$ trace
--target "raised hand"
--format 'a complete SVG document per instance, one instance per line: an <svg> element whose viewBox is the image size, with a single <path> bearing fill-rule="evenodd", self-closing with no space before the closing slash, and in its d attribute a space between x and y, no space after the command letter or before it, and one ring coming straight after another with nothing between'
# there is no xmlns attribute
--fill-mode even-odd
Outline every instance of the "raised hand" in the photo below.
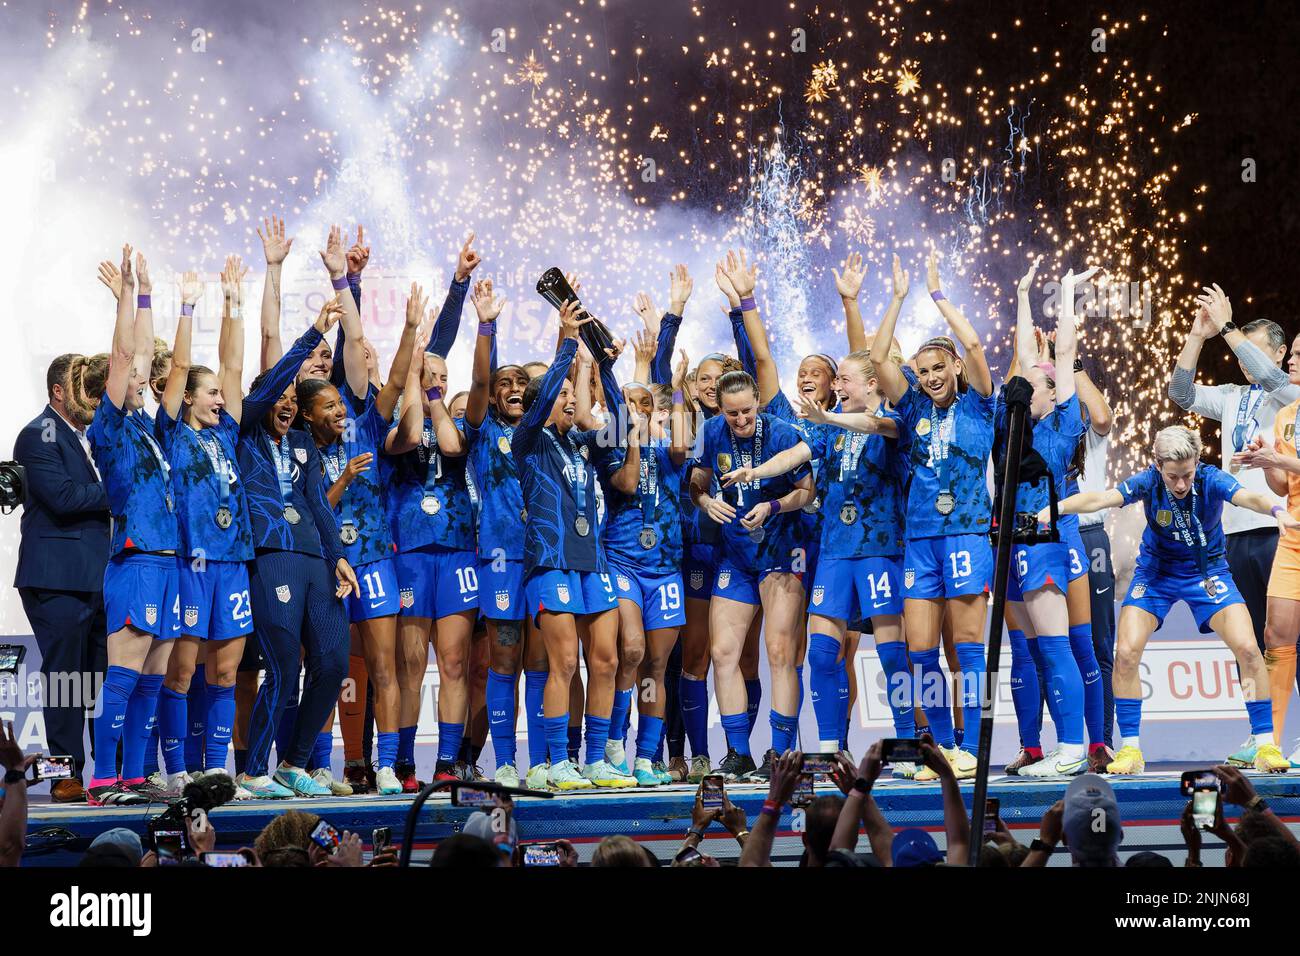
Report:
<svg viewBox="0 0 1300 956"><path fill-rule="evenodd" d="M800 406L797 410L797 416L814 423L822 424L829 420L826 409L810 394L800 393L798 397Z"/></svg>
<svg viewBox="0 0 1300 956"><path fill-rule="evenodd" d="M895 253L892 257L892 294L894 299L900 301L905 300L910 287L909 272L902 268L900 257Z"/></svg>
<svg viewBox="0 0 1300 956"><path fill-rule="evenodd" d="M1209 339L1218 334L1219 328L1215 323L1210 311L1206 305L1198 302L1197 312L1190 331L1190 335L1205 339Z"/></svg>
<svg viewBox="0 0 1300 956"><path fill-rule="evenodd" d="M422 289L418 284L413 281L406 305L406 327L417 330L424 317L427 306L427 300Z"/></svg>
<svg viewBox="0 0 1300 956"><path fill-rule="evenodd" d="M1198 303L1208 312L1210 319L1214 325L1216 333L1221 331L1232 318L1232 309L1230 301L1221 288L1215 283L1210 287L1205 287L1202 294L1197 297Z"/></svg>
<svg viewBox="0 0 1300 956"><path fill-rule="evenodd" d="M120 299L122 290L121 274L117 266L106 260L100 263L98 267L98 278L113 294L115 299Z"/></svg>
<svg viewBox="0 0 1300 956"><path fill-rule="evenodd" d="M349 459L343 475L349 483L359 475L367 470L374 456L373 453L366 452Z"/></svg>
<svg viewBox="0 0 1300 956"><path fill-rule="evenodd" d="M740 303L740 298L731 282L725 270L722 261L715 264L715 271L714 275L716 284L720 290L728 300L729 304L732 308L737 308Z"/></svg>
<svg viewBox="0 0 1300 956"><path fill-rule="evenodd" d="M258 227L257 232L263 244L265 261L268 266L282 263L287 256L294 240L292 236L286 238L285 221L273 215L263 219L263 227Z"/></svg>
<svg viewBox="0 0 1300 956"><path fill-rule="evenodd" d="M473 288L471 295L471 300L481 323L496 321L501 312L506 300L494 297L494 290L491 278L487 278L476 283Z"/></svg>
<svg viewBox="0 0 1300 956"><path fill-rule="evenodd" d="M580 327L592 320L588 318L580 318L581 308L580 303L576 300L571 300L563 304L559 312L559 320L563 338L577 338Z"/></svg>
<svg viewBox="0 0 1300 956"><path fill-rule="evenodd" d="M193 306L202 297L203 285L196 271L190 270L183 273L180 282L180 295L182 303Z"/></svg>
<svg viewBox="0 0 1300 956"><path fill-rule="evenodd" d="M150 295L152 287L148 271L147 261L142 253L136 253L136 270L138 281L138 293L141 295Z"/></svg>
<svg viewBox="0 0 1300 956"><path fill-rule="evenodd" d="M1030 290L1038 268L1043 258L1041 254L1033 259L1026 273L1019 281L1017 288L1018 295L1023 296L1027 296Z"/></svg>
<svg viewBox="0 0 1300 956"><path fill-rule="evenodd" d="M634 355L638 364L643 363L648 366L653 360L657 350L657 342L644 331L639 330L634 334L633 343Z"/></svg>
<svg viewBox="0 0 1300 956"><path fill-rule="evenodd" d="M748 262L745 251L741 249L738 254L730 250L728 251L724 269L725 273L737 295L742 299L752 294L756 286L757 280L757 266Z"/></svg>
<svg viewBox="0 0 1300 956"><path fill-rule="evenodd" d="M941 288L938 265L939 255L936 247L932 246L931 247L927 257L927 290L932 294L941 291Z"/></svg>
<svg viewBox="0 0 1300 956"><path fill-rule="evenodd" d="M674 370L672 379L671 386L674 391L684 391L687 377L689 373L689 359L684 349L681 348L679 361Z"/></svg>
<svg viewBox="0 0 1300 956"><path fill-rule="evenodd" d="M124 292L128 293L134 292L135 282L135 277L133 271L131 259L133 251L132 247L128 244L124 244L122 251L122 259L119 268L121 279L121 286Z"/></svg>
<svg viewBox="0 0 1300 956"><path fill-rule="evenodd" d="M856 300L867 271L862 255L856 251L848 254L842 264L842 272L832 268L837 290L842 298Z"/></svg>
<svg viewBox="0 0 1300 956"><path fill-rule="evenodd" d="M459 252L458 261L455 277L457 281L465 281L481 262L481 257L477 251L471 248L476 233L471 232Z"/></svg>
<svg viewBox="0 0 1300 956"><path fill-rule="evenodd" d="M685 264L678 264L670 273L670 311L675 315L681 316L693 290L693 281Z"/></svg>
<svg viewBox="0 0 1300 956"><path fill-rule="evenodd" d="M243 266L241 258L237 255L231 255L226 258L221 277L223 296L233 312L237 312L242 306L243 282L248 272L248 267Z"/></svg>
<svg viewBox="0 0 1300 956"><path fill-rule="evenodd" d="M363 227L358 224L356 241L348 250L346 255L348 275L359 275L367 265L370 254L370 247L364 241Z"/></svg>
<svg viewBox="0 0 1300 956"><path fill-rule="evenodd" d="M314 324L315 329L323 336L327 334L341 318L343 314L343 307L340 297L340 292L324 303Z"/></svg>
<svg viewBox="0 0 1300 956"><path fill-rule="evenodd" d="M661 315L651 297L647 293L638 292L634 299L633 307L634 311L644 324L647 330L654 328L656 339L661 319Z"/></svg>
<svg viewBox="0 0 1300 956"><path fill-rule="evenodd" d="M332 279L341 277L346 274L347 262L342 240L340 227L332 225L329 231L325 250L318 252Z"/></svg>

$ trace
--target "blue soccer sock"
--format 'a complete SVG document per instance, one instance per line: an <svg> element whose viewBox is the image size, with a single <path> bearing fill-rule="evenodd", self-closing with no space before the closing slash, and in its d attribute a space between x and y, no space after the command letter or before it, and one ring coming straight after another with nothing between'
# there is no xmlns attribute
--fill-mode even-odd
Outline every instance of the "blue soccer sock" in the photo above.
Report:
<svg viewBox="0 0 1300 956"><path fill-rule="evenodd" d="M414 750L417 727L412 725L407 727L399 727L399 743L396 761L400 763L415 764L415 755Z"/></svg>
<svg viewBox="0 0 1300 956"><path fill-rule="evenodd" d="M485 697L489 721L489 729L497 769L516 762L515 706L515 675L501 674L489 668L488 672Z"/></svg>
<svg viewBox="0 0 1300 956"><path fill-rule="evenodd" d="M985 649L982 642L960 642L955 645L961 674L962 702L964 731L961 749L973 754L978 754L980 726L982 710L981 699L986 668Z"/></svg>
<svg viewBox="0 0 1300 956"><path fill-rule="evenodd" d="M625 690L615 690L613 705L609 719L608 737L617 741L622 745L625 740L633 697L632 687ZM603 748L600 759L604 759ZM587 750L590 752L590 743Z"/></svg>
<svg viewBox="0 0 1300 956"><path fill-rule="evenodd" d="M1067 635L1040 635L1037 640L1047 668L1049 696L1056 697L1059 717L1056 727L1058 744L1082 747L1084 740L1083 697L1083 683Z"/></svg>
<svg viewBox="0 0 1300 956"><path fill-rule="evenodd" d="M159 771L160 734L158 728L157 708L155 705L155 715L149 726L149 736L145 746L143 773L148 777Z"/></svg>
<svg viewBox="0 0 1300 956"><path fill-rule="evenodd" d="M438 721L438 728L439 737L437 759L438 763L456 763L464 736L465 725L463 722L450 722Z"/></svg>
<svg viewBox="0 0 1300 956"><path fill-rule="evenodd" d="M1262 701L1257 700L1245 702L1252 735L1258 737L1262 735L1274 735L1274 731L1271 701ZM1257 740L1257 744L1261 742Z"/></svg>
<svg viewBox="0 0 1300 956"><path fill-rule="evenodd" d="M552 767L568 760L568 713L552 717L544 717L544 738L546 742Z"/></svg>
<svg viewBox="0 0 1300 956"><path fill-rule="evenodd" d="M645 715L639 715L636 748L636 759L655 760L663 741L665 723L663 718Z"/></svg>
<svg viewBox="0 0 1300 956"><path fill-rule="evenodd" d="M312 771L323 768L328 770L331 765L334 738L333 731L323 731L318 733L309 760L308 769Z"/></svg>
<svg viewBox="0 0 1300 956"><path fill-rule="evenodd" d="M1090 750L1104 743L1104 689L1101 679L1101 673L1092 638L1091 623L1069 626L1070 646L1083 682L1083 704L1088 746Z"/></svg>
<svg viewBox="0 0 1300 956"><path fill-rule="evenodd" d="M794 715L782 715L772 708L769 712L769 722L771 730L771 747L779 756L792 748L798 728L798 718Z"/></svg>
<svg viewBox="0 0 1300 956"><path fill-rule="evenodd" d="M812 703L817 725L820 751L836 750L843 723L839 698L839 675L838 658L840 646L833 636L821 633L813 633L810 638L807 655L808 665L810 669L810 684ZM785 751L774 746L779 754Z"/></svg>
<svg viewBox="0 0 1300 956"><path fill-rule="evenodd" d="M896 737L904 739L916 737L915 716L912 697L911 676L909 672L906 643L900 640L877 644L877 652L885 674L888 703L892 711Z"/></svg>
<svg viewBox="0 0 1300 956"><path fill-rule="evenodd" d="M567 742L568 740L567 752L569 757L575 764L579 762L579 754L582 744L582 723L573 723L572 719L567 730Z"/></svg>
<svg viewBox="0 0 1300 956"><path fill-rule="evenodd" d="M804 674L804 664L801 663L795 666L796 679L797 683L797 702L795 718L801 713L805 695Z"/></svg>
<svg viewBox="0 0 1300 956"><path fill-rule="evenodd" d="M140 675L128 700L122 734L122 779L137 782L145 778L144 767L147 745L151 735L151 727L155 725L158 697L163 681L163 674Z"/></svg>
<svg viewBox="0 0 1300 956"><path fill-rule="evenodd" d="M848 720L849 716L850 687L847 657L837 662L836 669L837 711L838 720L837 725L838 741L841 749L847 749Z"/></svg>
<svg viewBox="0 0 1300 956"><path fill-rule="evenodd" d="M611 718L601 717L587 712L585 716L586 726L586 747L585 764L592 764L605 760L605 751L612 723Z"/></svg>
<svg viewBox="0 0 1300 956"><path fill-rule="evenodd" d="M746 716L748 723L748 730L751 735L756 723L762 699L762 684L760 679L745 679L746 698L747 702Z"/></svg>
<svg viewBox="0 0 1300 956"><path fill-rule="evenodd" d="M1047 692L1048 685L1046 660L1037 639L1027 641L1030 653L1035 665L1041 695L1046 704L1050 716L1055 726L1060 726L1059 701L1052 694ZM1041 735L1042 719L1040 706L1035 715L1036 725Z"/></svg>
<svg viewBox="0 0 1300 956"><path fill-rule="evenodd" d="M1021 746L1035 755L1041 754L1041 721L1042 699L1037 669L1027 638L1021 630L1010 629L1009 640L1011 650L1010 685L1012 700L1019 729Z"/></svg>
<svg viewBox="0 0 1300 956"><path fill-rule="evenodd" d="M160 691L157 713L160 738L162 746L164 769L170 775L187 771L186 751L188 731L187 705L187 696L165 686Z"/></svg>
<svg viewBox="0 0 1300 956"><path fill-rule="evenodd" d="M546 763L548 757L549 727L543 714L543 703L544 691L549 675L546 671L526 671L524 672L525 682L525 698L526 728L530 767ZM567 742L567 714L565 722Z"/></svg>
<svg viewBox="0 0 1300 956"><path fill-rule="evenodd" d="M953 719L949 703L949 684L939 664L940 649L936 647L927 650L911 651L910 656L913 667L919 672L915 696L919 699L935 743L950 750L955 746Z"/></svg>
<svg viewBox="0 0 1300 956"><path fill-rule="evenodd" d="M94 722L95 742L94 775L92 785L99 781L114 781L118 779L117 766L118 745L123 733L130 698L141 675L138 671L116 665L107 668L98 701L99 713Z"/></svg>
<svg viewBox="0 0 1300 956"><path fill-rule="evenodd" d="M750 721L747 713L730 715L721 715L721 721L729 748L737 753L744 756L750 755Z"/></svg>
<svg viewBox="0 0 1300 956"><path fill-rule="evenodd" d="M400 734L396 731L377 731L377 740L375 769L387 767L391 769L395 766L400 739ZM444 746L443 725L439 723L439 754L441 755ZM457 737L452 752L459 748L459 737ZM463 729L463 725L450 725L454 727L459 726Z"/></svg>
<svg viewBox="0 0 1300 956"><path fill-rule="evenodd" d="M1116 718L1121 738L1119 747L1131 746L1140 749L1140 738L1139 738L1142 703L1141 698L1121 698L1117 696L1114 700Z"/></svg>
<svg viewBox="0 0 1300 956"><path fill-rule="evenodd" d="M206 738L205 726L207 711L206 695L207 691L205 664L196 664L187 693L187 711L188 733L185 739L185 768L192 773L196 773L204 769Z"/></svg>
<svg viewBox="0 0 1300 956"><path fill-rule="evenodd" d="M680 682L681 708L682 716L692 755L709 756L708 729L709 701L707 679L698 680L683 674Z"/></svg>
<svg viewBox="0 0 1300 956"><path fill-rule="evenodd" d="M206 708L205 723L205 751L204 764L205 770L225 770L226 766L234 719L235 709L234 684L228 686L212 685L208 687L205 697Z"/></svg>

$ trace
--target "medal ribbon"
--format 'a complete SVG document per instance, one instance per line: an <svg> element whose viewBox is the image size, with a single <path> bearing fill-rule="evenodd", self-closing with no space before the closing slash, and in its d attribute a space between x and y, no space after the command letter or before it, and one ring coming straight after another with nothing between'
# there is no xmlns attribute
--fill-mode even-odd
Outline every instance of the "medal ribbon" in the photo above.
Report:
<svg viewBox="0 0 1300 956"><path fill-rule="evenodd" d="M1233 446L1235 452L1240 452L1253 437L1258 427L1258 423L1255 417L1265 397L1262 388L1259 384L1255 384L1243 391L1238 408L1237 419L1233 429Z"/></svg>
<svg viewBox="0 0 1300 956"><path fill-rule="evenodd" d="M587 478L585 464L580 453L573 446L567 435L563 446L555 432L548 428L544 432L565 461L566 478L573 490L577 515L585 516L587 485ZM566 450L565 445L573 451Z"/></svg>
<svg viewBox="0 0 1300 956"><path fill-rule="evenodd" d="M935 474L939 493L951 492L947 466L951 441L955 435L955 428L957 413L957 401L944 410L942 419L936 417L939 410L932 404L930 419L930 446L931 466Z"/></svg>
<svg viewBox="0 0 1300 956"><path fill-rule="evenodd" d="M322 457L325 468L331 484L339 480L350 458L344 443L340 441L331 446L327 452L323 452ZM351 500L351 484L345 489L340 503L341 507L341 525L355 524Z"/></svg>
<svg viewBox="0 0 1300 956"><path fill-rule="evenodd" d="M641 450L638 484L638 489L643 529L648 528L659 503L658 464L656 451L652 445L642 445Z"/></svg>
<svg viewBox="0 0 1300 956"><path fill-rule="evenodd" d="M749 467L753 468L762 463L762 444L763 420L761 416L756 419L753 441L753 454ZM733 452L734 467L742 467L744 463L735 434L728 426L727 430ZM736 484L737 508L745 506L743 494L746 483ZM761 479L752 483L755 490L761 490Z"/></svg>
<svg viewBox="0 0 1300 956"><path fill-rule="evenodd" d="M423 489L423 498L436 497L435 491L438 480L442 477L441 459L436 440L436 435L432 429L430 420L426 419L423 434L424 446L429 449L429 459Z"/></svg>
<svg viewBox="0 0 1300 956"><path fill-rule="evenodd" d="M150 432L147 423L142 419L133 415L127 415L127 421L138 433L149 449L159 466L163 477L165 495L169 504L169 510L171 500L170 465L154 437Z"/></svg>
<svg viewBox="0 0 1300 956"><path fill-rule="evenodd" d="M1166 486L1164 490L1169 502L1176 527L1179 534L1195 555L1198 570L1203 580L1208 580L1209 576L1208 570L1207 541L1203 528L1195 513L1196 497L1196 487L1194 479L1189 497L1190 505L1186 512L1178 506ZM1193 531L1197 537L1193 539Z"/></svg>
<svg viewBox="0 0 1300 956"><path fill-rule="evenodd" d="M286 434L278 443L268 435L268 439L272 452L272 457L276 467L277 477L282 506L282 510L291 507L293 492L291 447Z"/></svg>
<svg viewBox="0 0 1300 956"><path fill-rule="evenodd" d="M219 439L214 437L210 440L200 431L196 431L196 438L206 454L213 468L213 472L217 479L218 493L218 510L223 508L229 510L230 490L232 475L229 462Z"/></svg>

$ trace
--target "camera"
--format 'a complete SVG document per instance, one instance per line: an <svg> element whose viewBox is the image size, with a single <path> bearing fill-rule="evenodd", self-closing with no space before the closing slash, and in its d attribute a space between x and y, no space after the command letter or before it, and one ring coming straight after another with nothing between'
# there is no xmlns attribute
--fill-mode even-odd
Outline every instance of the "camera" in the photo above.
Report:
<svg viewBox="0 0 1300 956"><path fill-rule="evenodd" d="M0 513L8 514L24 503L26 490L25 473L25 468L14 461L0 462Z"/></svg>

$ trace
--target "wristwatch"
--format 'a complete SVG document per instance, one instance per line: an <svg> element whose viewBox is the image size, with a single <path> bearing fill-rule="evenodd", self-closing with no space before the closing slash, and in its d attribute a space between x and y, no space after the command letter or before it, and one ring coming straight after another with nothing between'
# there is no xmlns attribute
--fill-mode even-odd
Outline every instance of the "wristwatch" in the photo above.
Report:
<svg viewBox="0 0 1300 956"><path fill-rule="evenodd" d="M867 779L863 777L857 777L853 783L851 789L863 796L869 795L871 789L871 785Z"/></svg>
<svg viewBox="0 0 1300 956"><path fill-rule="evenodd" d="M1034 838L1031 842L1029 848L1031 852L1038 851L1050 854L1054 851L1054 846L1045 842L1038 838Z"/></svg>
<svg viewBox="0 0 1300 956"><path fill-rule="evenodd" d="M4 776L4 784L7 786L22 782L26 780L26 776L23 770L17 769L13 769L6 772Z"/></svg>
<svg viewBox="0 0 1300 956"><path fill-rule="evenodd" d="M1238 331L1237 325L1229 319L1220 329L1220 335L1225 335L1230 332L1234 331Z"/></svg>
<svg viewBox="0 0 1300 956"><path fill-rule="evenodd" d="M1253 810L1261 813L1270 810L1269 806L1262 796L1256 794L1244 807L1245 810ZM9 779L6 776L6 781Z"/></svg>
<svg viewBox="0 0 1300 956"><path fill-rule="evenodd" d="M1076 373L1080 373L1084 371L1084 364L1082 358L1076 357L1073 363L1073 371Z"/></svg>

